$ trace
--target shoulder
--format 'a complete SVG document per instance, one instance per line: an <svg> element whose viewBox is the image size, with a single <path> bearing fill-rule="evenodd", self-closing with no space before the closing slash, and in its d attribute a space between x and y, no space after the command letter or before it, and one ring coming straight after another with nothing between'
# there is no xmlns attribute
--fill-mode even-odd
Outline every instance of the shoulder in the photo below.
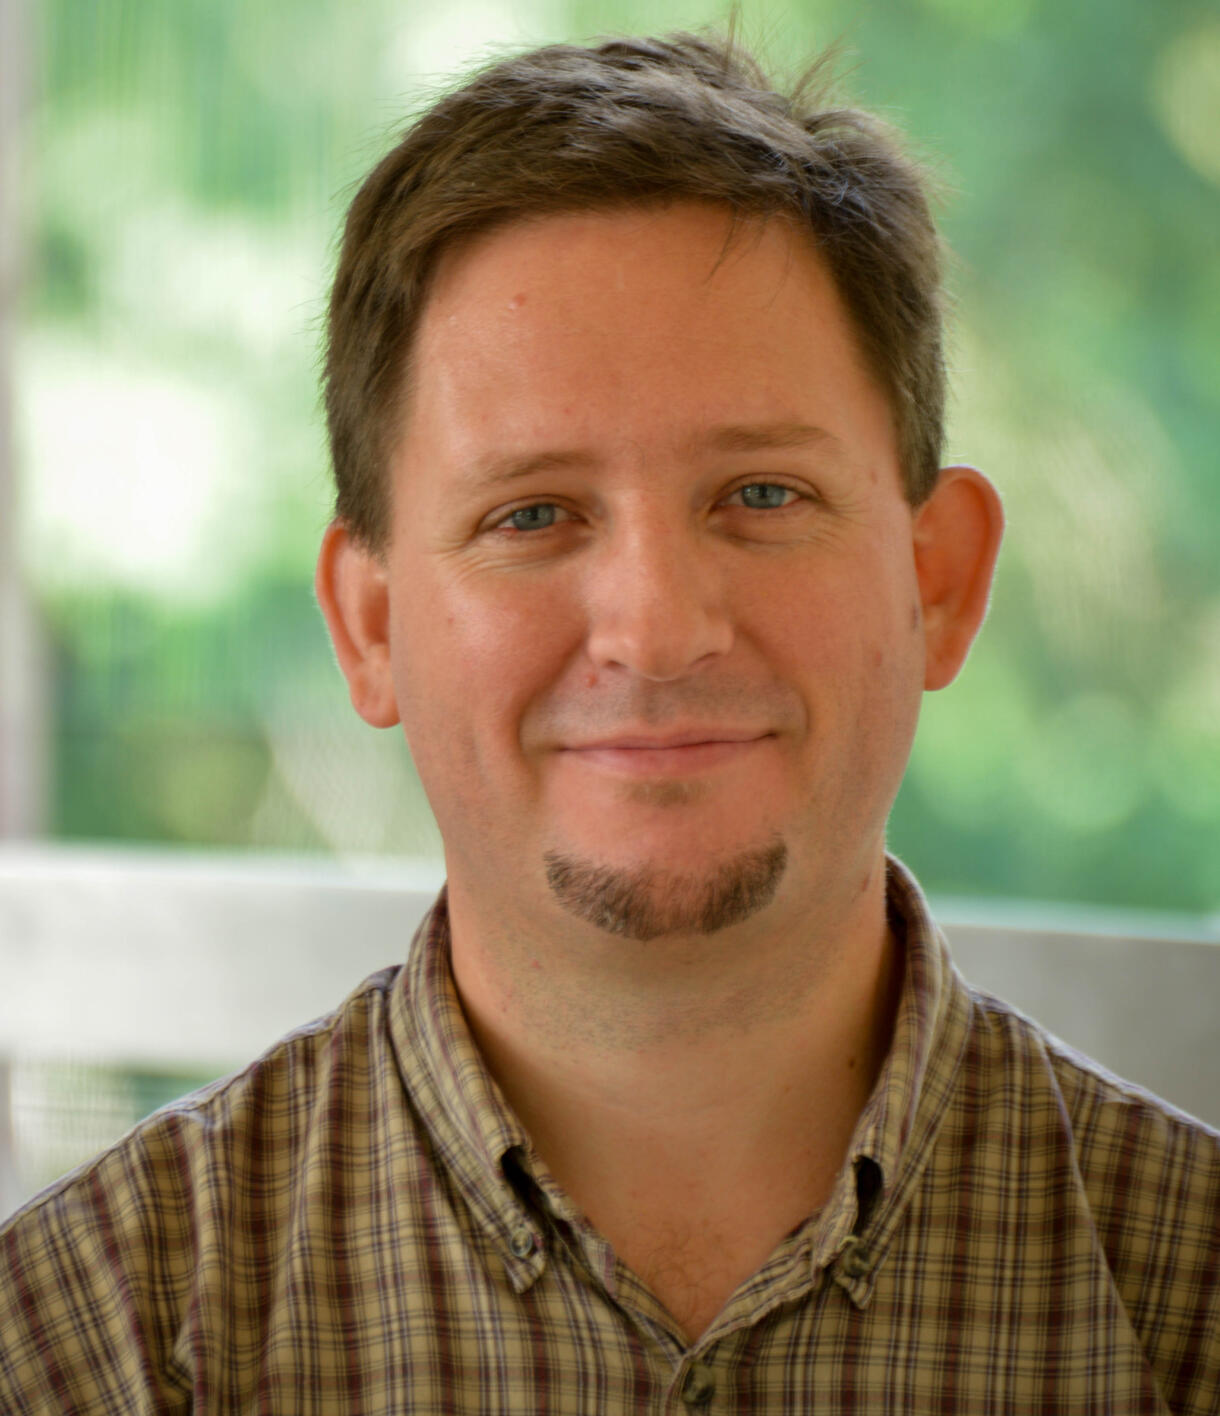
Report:
<svg viewBox="0 0 1220 1416"><path fill-rule="evenodd" d="M1143 1088L1122 1079L1075 1050L1008 1005L970 989L974 1023L970 1048L991 1082L985 1090L1023 1112L1028 1121L1019 1128L1025 1146L1035 1145L1064 1170L1128 1319L1173 1410L1205 1410L1220 1394L1220 1133Z"/></svg>
<svg viewBox="0 0 1220 1416"><path fill-rule="evenodd" d="M276 1232L291 1220L303 1189L318 1184L318 1173L337 1152L355 1167L363 1163L351 1146L374 1146L401 1113L401 1085L395 1098L383 1078L389 1045L384 1017L397 968L372 975L332 1013L289 1034L246 1068L154 1113L111 1147L40 1193L0 1228L0 1408L46 1410L44 1402L74 1390L92 1354L123 1353L120 1366L99 1358L95 1371L113 1386L106 1399L141 1409L149 1399L145 1380L171 1381L175 1366L171 1348L183 1313L208 1284L230 1285L234 1272L266 1268ZM59 1353L77 1353L71 1365L58 1370ZM27 1408L18 1404L18 1394L39 1393Z"/></svg>
<svg viewBox="0 0 1220 1416"><path fill-rule="evenodd" d="M1069 1129L1082 1179L1099 1201L1115 1202L1121 1196L1128 1203L1150 1186L1157 1191L1163 1206L1171 1197L1161 1194L1167 1169L1192 1175L1190 1192L1220 1200L1220 1132L1135 1083L1127 1081L1075 1049L1012 1006L974 988L969 988L975 1048L1002 1065L1006 1086L1010 1086L1014 1072L1021 1075L1027 1088L1055 1106Z"/></svg>
<svg viewBox="0 0 1220 1416"><path fill-rule="evenodd" d="M164 1106L139 1123L121 1139L41 1192L0 1228L3 1235L41 1213L117 1187L163 1187L169 1183L238 1184L264 1150L269 1166L283 1166L314 1127L334 1123L337 1096L368 1081L388 1046L384 1033L384 1012L399 967L385 968L362 982L336 1010L285 1035L243 1069Z"/></svg>

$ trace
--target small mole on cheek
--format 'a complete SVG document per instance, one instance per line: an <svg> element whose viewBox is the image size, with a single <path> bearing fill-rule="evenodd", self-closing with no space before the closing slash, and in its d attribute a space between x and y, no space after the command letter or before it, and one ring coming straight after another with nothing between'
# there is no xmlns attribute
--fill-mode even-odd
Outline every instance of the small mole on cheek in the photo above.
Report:
<svg viewBox="0 0 1220 1416"><path fill-rule="evenodd" d="M854 1070L857 1065L857 1059L854 1055L847 1058L847 1068L850 1070Z"/></svg>

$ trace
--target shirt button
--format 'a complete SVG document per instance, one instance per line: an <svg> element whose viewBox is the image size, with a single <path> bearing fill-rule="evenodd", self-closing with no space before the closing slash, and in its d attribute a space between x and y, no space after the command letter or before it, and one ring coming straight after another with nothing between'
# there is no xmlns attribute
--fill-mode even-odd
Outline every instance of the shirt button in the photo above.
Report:
<svg viewBox="0 0 1220 1416"><path fill-rule="evenodd" d="M849 1249L842 1261L842 1270L846 1276L853 1279L862 1277L867 1271L869 1263L868 1253L861 1247L857 1245Z"/></svg>
<svg viewBox="0 0 1220 1416"><path fill-rule="evenodd" d="M695 1362L690 1366L682 1387L682 1399L688 1406L702 1406L711 1400L715 1390L715 1378L708 1366L699 1362Z"/></svg>
<svg viewBox="0 0 1220 1416"><path fill-rule="evenodd" d="M521 1227L513 1231L510 1237L510 1247L513 1254L520 1259L525 1259L534 1252L536 1246L535 1235L527 1227Z"/></svg>

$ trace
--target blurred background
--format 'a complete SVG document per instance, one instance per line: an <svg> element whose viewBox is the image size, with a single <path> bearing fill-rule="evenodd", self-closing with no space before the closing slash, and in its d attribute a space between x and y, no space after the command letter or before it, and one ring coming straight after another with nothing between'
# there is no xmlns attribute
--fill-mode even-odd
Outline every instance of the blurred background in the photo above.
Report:
<svg viewBox="0 0 1220 1416"><path fill-rule="evenodd" d="M350 859L439 860L439 841L399 732L373 732L352 713L311 593L312 563L331 497L316 381L321 320L338 229L355 186L417 107L460 69L505 47L724 21L724 8L665 0L450 0L445 4L317 0L0 0L3 181L0 211L0 833L12 839ZM958 684L927 702L911 768L893 817L891 843L935 894L1115 907L1205 919L1220 914L1220 26L1214 5L1183 0L744 0L742 32L782 72L838 41L846 94L902 126L942 182L941 223L956 253L949 456L987 469L1005 496L1010 525L989 624ZM119 1111L137 1114L181 1085L126 1072ZM59 1071L41 1089L83 1095L103 1074Z"/></svg>

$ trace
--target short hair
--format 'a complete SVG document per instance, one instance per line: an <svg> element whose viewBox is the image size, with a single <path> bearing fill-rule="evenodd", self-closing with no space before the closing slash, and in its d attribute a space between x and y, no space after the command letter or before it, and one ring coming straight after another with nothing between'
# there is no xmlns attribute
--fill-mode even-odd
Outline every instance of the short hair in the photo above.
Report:
<svg viewBox="0 0 1220 1416"><path fill-rule="evenodd" d="M454 243L523 217L694 200L720 202L737 217L787 217L808 233L830 272L852 322L866 365L890 403L906 497L918 506L934 486L940 464L945 399L940 243L929 209L925 176L884 123L857 109L827 105L826 60L817 61L787 96L773 88L756 60L734 39L681 33L664 38L620 38L589 47L552 45L492 63L425 111L364 181L348 212L329 308L325 370L325 404L337 493L335 513L364 547L380 553L388 541L390 518L389 460L409 380L411 345L439 258Z"/></svg>

